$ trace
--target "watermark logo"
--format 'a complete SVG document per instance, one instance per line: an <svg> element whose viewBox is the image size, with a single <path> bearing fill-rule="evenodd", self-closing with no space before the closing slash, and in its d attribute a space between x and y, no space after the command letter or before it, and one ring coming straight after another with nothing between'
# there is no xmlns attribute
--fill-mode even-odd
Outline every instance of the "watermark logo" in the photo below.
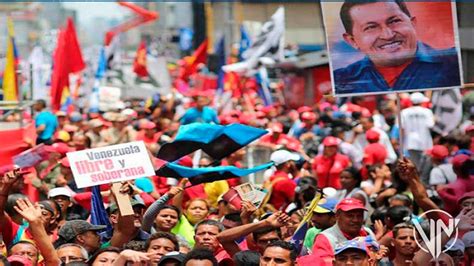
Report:
<svg viewBox="0 0 474 266"><path fill-rule="evenodd" d="M441 253L447 251L454 245L454 241L450 246L444 249L441 242L443 232L449 237L453 236L453 234L456 239L458 236L458 231L457 226L460 220L454 218L448 213L442 210L435 209L423 213L418 217L425 219L425 221L429 222L429 236L427 236L420 223L419 220L414 220L413 223L416 229L415 236L415 240L418 246L424 251L431 254L435 260L439 257ZM448 224L446 225L441 219L435 220L426 218L426 215L433 212L436 212L447 217L448 219ZM420 235L426 247L422 246L418 239L416 232Z"/></svg>

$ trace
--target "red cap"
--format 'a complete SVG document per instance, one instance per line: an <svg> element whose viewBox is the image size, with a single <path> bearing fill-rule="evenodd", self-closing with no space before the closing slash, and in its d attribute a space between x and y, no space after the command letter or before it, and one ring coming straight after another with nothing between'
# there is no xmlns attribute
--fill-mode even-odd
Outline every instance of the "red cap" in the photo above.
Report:
<svg viewBox="0 0 474 266"><path fill-rule="evenodd" d="M67 157L64 157L64 158L60 160L60 164L65 167L70 168L70 163Z"/></svg>
<svg viewBox="0 0 474 266"><path fill-rule="evenodd" d="M449 155L449 151L448 150L445 146L441 145L435 145L431 148L433 149L426 150L428 151L426 153L430 156L435 159L443 160L444 159Z"/></svg>
<svg viewBox="0 0 474 266"><path fill-rule="evenodd" d="M280 123L273 123L272 128L271 126L271 131L274 133L282 133L283 131L283 125Z"/></svg>
<svg viewBox="0 0 474 266"><path fill-rule="evenodd" d="M275 108L273 105L271 105L263 107L261 111L262 111L267 114L272 111L276 109Z"/></svg>
<svg viewBox="0 0 474 266"><path fill-rule="evenodd" d="M474 131L474 125L472 125L468 126L465 130L465 133L470 133L468 132Z"/></svg>
<svg viewBox="0 0 474 266"><path fill-rule="evenodd" d="M316 120L316 114L313 112L304 112L303 114L302 112L301 119L304 120L309 120L313 121Z"/></svg>
<svg viewBox="0 0 474 266"><path fill-rule="evenodd" d="M338 146L340 141L339 140L338 138L331 136L326 137L323 141L323 145L326 146Z"/></svg>
<svg viewBox="0 0 474 266"><path fill-rule="evenodd" d="M69 152L71 151L71 150L68 145L64 143L59 142L51 145L47 145L45 146L45 150L48 152L56 152L61 154L64 155Z"/></svg>
<svg viewBox="0 0 474 266"><path fill-rule="evenodd" d="M387 157L387 151L385 147L381 144L379 143L374 143L367 145L364 150L363 164L368 165L382 164L384 163Z"/></svg>
<svg viewBox="0 0 474 266"><path fill-rule="evenodd" d="M340 210L344 211L359 210L359 209L362 210L368 211L367 210L362 202L362 201L359 200L354 198L346 198L339 202L336 206L336 211Z"/></svg>
<svg viewBox="0 0 474 266"><path fill-rule="evenodd" d="M463 154L457 154L459 155L454 156L451 162L451 163L453 166L453 168L457 168L461 167L464 163L470 159L471 158L467 155Z"/></svg>
<svg viewBox="0 0 474 266"><path fill-rule="evenodd" d="M469 191L471 192L467 192L462 195L458 200L458 205L460 205L461 204L463 200L470 198L474 198L474 191Z"/></svg>
<svg viewBox="0 0 474 266"><path fill-rule="evenodd" d="M292 151L299 151L301 147L301 143L297 140L293 140L289 141L286 145L286 148Z"/></svg>
<svg viewBox="0 0 474 266"><path fill-rule="evenodd" d="M297 111L297 112L301 114L305 112L311 112L314 110L310 107L306 106L302 106L298 108Z"/></svg>
<svg viewBox="0 0 474 266"><path fill-rule="evenodd" d="M366 139L371 142L375 142L379 141L380 137L380 133L374 130L371 129L366 132Z"/></svg>
<svg viewBox="0 0 474 266"><path fill-rule="evenodd" d="M144 123L141 126L142 129L154 129L156 128L156 124L154 122L148 121Z"/></svg>

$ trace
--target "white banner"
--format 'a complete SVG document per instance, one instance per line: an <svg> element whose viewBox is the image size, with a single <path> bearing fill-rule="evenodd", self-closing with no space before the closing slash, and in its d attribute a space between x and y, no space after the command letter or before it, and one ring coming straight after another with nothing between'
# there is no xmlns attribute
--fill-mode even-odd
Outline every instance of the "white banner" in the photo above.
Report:
<svg viewBox="0 0 474 266"><path fill-rule="evenodd" d="M433 106L433 112L436 118L436 122L433 128L434 131L444 136L448 135L452 131L457 128L457 127L462 120L462 98L461 94L460 89L454 89L450 90L446 90L438 91L433 92L432 100Z"/></svg>
<svg viewBox="0 0 474 266"><path fill-rule="evenodd" d="M137 178L156 175L144 143L141 141L121 144L98 148L67 153L67 157L69 161L76 185L81 188L135 179Z"/></svg>
<svg viewBox="0 0 474 266"><path fill-rule="evenodd" d="M284 7L279 7L276 12L272 15L271 19L263 24L260 34L254 39L252 45L241 55L245 60L244 62L223 66L223 70L227 72L231 71L240 72L253 69L258 65L260 59L264 57L268 57L281 62L284 58L284 44L285 20L285 12Z"/></svg>

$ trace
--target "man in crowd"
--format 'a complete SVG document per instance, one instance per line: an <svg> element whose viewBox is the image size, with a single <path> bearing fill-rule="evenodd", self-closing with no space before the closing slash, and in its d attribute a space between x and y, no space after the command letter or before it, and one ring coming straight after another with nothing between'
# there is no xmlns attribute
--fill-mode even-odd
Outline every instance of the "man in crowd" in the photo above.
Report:
<svg viewBox="0 0 474 266"><path fill-rule="evenodd" d="M34 110L38 113L35 119L35 123L37 136L36 143L38 145L42 143L49 145L53 144L52 138L55 132L58 127L58 121L56 116L49 111L46 110L46 102L40 99L36 101L34 106Z"/></svg>
<svg viewBox="0 0 474 266"><path fill-rule="evenodd" d="M297 255L297 251L292 245L287 242L279 240L280 241L275 241L268 244L265 249L260 259L260 265L263 266L277 265L286 266L291 266L295 265Z"/></svg>
<svg viewBox="0 0 474 266"><path fill-rule="evenodd" d="M269 181L271 188L271 194L268 203L272 205L277 211L283 209L294 200L296 184L290 177L290 173L291 174L295 172L295 161L299 161L299 156L295 154L285 150L279 150L272 153L269 159L275 163L276 170L270 178Z"/></svg>
<svg viewBox="0 0 474 266"><path fill-rule="evenodd" d="M395 257L392 261L394 266L411 264L414 256L416 252L419 248L415 240L415 236L416 232L414 227L405 223L397 224L393 229L393 237L392 244L395 250Z"/></svg>

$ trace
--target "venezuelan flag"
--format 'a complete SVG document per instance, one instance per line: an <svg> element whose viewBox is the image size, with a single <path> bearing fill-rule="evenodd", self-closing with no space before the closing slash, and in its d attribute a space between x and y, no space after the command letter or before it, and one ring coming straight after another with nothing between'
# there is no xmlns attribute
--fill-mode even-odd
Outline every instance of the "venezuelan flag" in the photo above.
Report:
<svg viewBox="0 0 474 266"><path fill-rule="evenodd" d="M18 64L18 52L16 48L14 37L13 23L10 17L7 20L8 35L9 35L8 39L6 57L6 64L4 72L3 81L3 100L8 101L18 101L18 88L16 72Z"/></svg>

